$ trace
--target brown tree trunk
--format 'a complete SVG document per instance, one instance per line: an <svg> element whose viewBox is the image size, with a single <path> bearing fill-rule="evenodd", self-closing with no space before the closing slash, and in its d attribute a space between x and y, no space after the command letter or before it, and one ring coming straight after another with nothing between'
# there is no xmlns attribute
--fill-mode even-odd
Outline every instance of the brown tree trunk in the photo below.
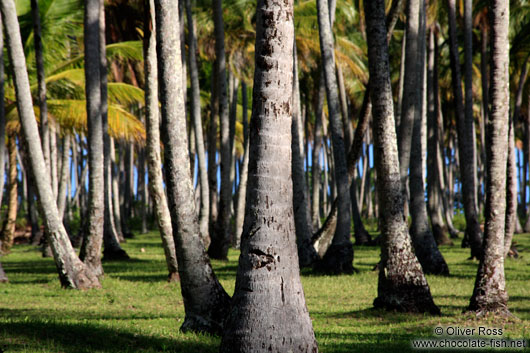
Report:
<svg viewBox="0 0 530 353"><path fill-rule="evenodd" d="M6 218L3 223L1 237L0 235L1 252L5 254L9 252L14 242L17 211L18 203L18 191L17 187L18 183L17 176L18 173L17 169L16 136L12 134L8 136L8 157L9 163L8 186L8 206Z"/></svg>

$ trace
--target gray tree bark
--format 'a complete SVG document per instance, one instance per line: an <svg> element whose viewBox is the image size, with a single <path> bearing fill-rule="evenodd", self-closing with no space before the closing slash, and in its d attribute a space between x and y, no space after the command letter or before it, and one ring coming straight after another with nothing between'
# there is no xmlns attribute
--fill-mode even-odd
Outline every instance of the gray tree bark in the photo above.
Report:
<svg viewBox="0 0 530 353"><path fill-rule="evenodd" d="M458 148L460 167L460 172L462 183L462 193L465 217L466 219L466 237L469 241L471 248L471 256L477 258L482 257L482 233L478 219L476 207L474 180L475 167L472 142L473 141L473 130L469 131L465 118L462 94L461 79L456 30L455 0L448 0L449 18L449 28L450 54L452 81L454 100L457 122Z"/></svg>
<svg viewBox="0 0 530 353"><path fill-rule="evenodd" d="M188 29L189 61L189 67L191 86L190 98L191 108L191 119L193 120L195 136L200 185L200 199L201 197L199 216L199 225L201 237L205 243L209 237L208 223L210 210L208 177L206 165L206 160L201 113L200 100L199 76L196 51L197 51L197 38L196 38L194 21L192 13L191 0L185 0Z"/></svg>
<svg viewBox="0 0 530 353"><path fill-rule="evenodd" d="M162 108L162 138L164 145L164 167L169 206L181 281L181 288L186 314L181 331L199 331L217 333L221 331L222 323L228 312L229 298L214 274L200 236L194 201L194 195L189 166L189 159L184 110L181 79L182 74L180 56L178 5L173 0L155 1L159 87L159 96Z"/></svg>
<svg viewBox="0 0 530 353"><path fill-rule="evenodd" d="M249 139L248 117L247 108L248 110L247 87L245 81L242 81L242 92L243 114L244 148L244 154L240 172L240 181L238 190L235 225L235 232L233 244L236 248L240 249L241 238L243 227L246 199L248 174L249 154Z"/></svg>
<svg viewBox="0 0 530 353"><path fill-rule="evenodd" d="M99 32L100 20L100 0L85 0L85 24L84 28L85 54L86 107L87 111L89 186L89 200L87 228L81 249L80 256L81 260L99 277L103 275L103 268L101 264L101 249L103 240L104 220L104 188L102 111L100 63L100 36Z"/></svg>
<svg viewBox="0 0 530 353"><path fill-rule="evenodd" d="M336 230L331 245L317 267L320 271L338 273L353 273L353 248L350 239L351 206L349 192L349 184L343 135L343 130L335 67L333 36L331 25L327 0L317 0L317 14L319 26L319 34L328 106L335 174L334 179L336 183L338 196L337 205L338 209Z"/></svg>
<svg viewBox="0 0 530 353"><path fill-rule="evenodd" d="M98 279L78 258L71 244L65 229L59 217L55 198L51 190L51 182L44 160L38 129L34 114L29 82L15 5L13 0L3 0L0 5L7 37L8 48L12 64L18 110L23 133L27 146L31 167L39 198L45 227L52 249L60 280L63 287L86 289L100 286Z"/></svg>
<svg viewBox="0 0 530 353"><path fill-rule="evenodd" d="M70 149L71 135L68 133L66 133L63 138L61 159L62 159L60 176L59 185L58 198L57 202L58 206L59 214L63 219L64 217L67 204L67 199L69 198L68 189L68 180L70 176Z"/></svg>
<svg viewBox="0 0 530 353"><path fill-rule="evenodd" d="M226 260L230 241L230 224L232 193L232 186L230 180L231 152L229 137L229 118L227 90L226 61L224 38L224 24L223 17L222 0L214 0L213 4L216 60L214 69L217 73L217 93L219 101L220 131L220 135L221 185L218 216L214 234L212 234L212 241L208 249L208 253L212 258Z"/></svg>
<svg viewBox="0 0 530 353"><path fill-rule="evenodd" d="M179 281L178 266L171 222L171 218L164 189L162 172L161 168L159 118L158 99L158 82L156 48L156 25L154 7L154 0L146 0L145 5L146 13L144 25L144 63L145 85L146 127L146 138L147 160L149 183L149 190L154 206L169 274L168 282ZM189 69L193 70L191 64Z"/></svg>
<svg viewBox="0 0 530 353"><path fill-rule="evenodd" d="M440 311L433 301L430 290L420 265L412 250L412 246L403 214L403 195L401 189L401 182L394 119L385 24L384 0L375 0L364 3L367 28L367 36L369 67L371 86L372 111L374 124L375 155L377 174L377 187L379 199L381 233L383 237L382 246L381 263L379 269L378 297L374 300L374 306L395 310L411 312L429 312L437 315Z"/></svg>
<svg viewBox="0 0 530 353"><path fill-rule="evenodd" d="M300 100L300 94L298 74L298 67L296 47L296 43L294 40L293 51L293 110L291 131L292 137L292 171L293 193L293 205L299 263L300 267L310 267L318 258L317 253L311 243L311 237L313 233L305 176L304 165L304 148L303 129Z"/></svg>
<svg viewBox="0 0 530 353"><path fill-rule="evenodd" d="M291 169L284 167L291 164L291 144L293 76L293 1L260 1L257 6L256 55L256 66L254 78L253 109L250 133L250 150L248 198L235 291L230 312L225 323L220 352L317 352L317 345L306 305L300 280L294 228Z"/></svg>
<svg viewBox="0 0 530 353"><path fill-rule="evenodd" d="M6 152L5 135L6 123L5 108L3 104L0 104L0 206L2 205L4 181L5 181L5 170L6 158L5 160ZM4 102L5 96L5 76L4 57L3 53L4 49L4 44L3 31L0 30L0 98L0 102ZM2 28L2 18L0 14L0 29Z"/></svg>
<svg viewBox="0 0 530 353"><path fill-rule="evenodd" d="M509 42L508 38L509 26L509 3L501 0L493 0L489 2L491 34L491 61L490 118L488 122L487 147L488 164L486 189L484 254L480 261L473 293L468 310L474 312L479 316L492 312L504 315L509 315L507 303L508 297L505 285L504 264L504 245L506 201L506 169L509 117Z"/></svg>

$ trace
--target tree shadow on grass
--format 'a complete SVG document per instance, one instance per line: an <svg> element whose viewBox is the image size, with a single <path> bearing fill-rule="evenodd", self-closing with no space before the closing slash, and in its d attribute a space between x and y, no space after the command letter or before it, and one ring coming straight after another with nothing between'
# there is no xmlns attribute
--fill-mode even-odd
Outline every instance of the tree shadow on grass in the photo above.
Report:
<svg viewBox="0 0 530 353"><path fill-rule="evenodd" d="M7 352L25 350L29 347L39 347L39 350L44 348L52 351L69 353L116 352L124 353L132 352L217 352L218 346L211 339L205 340L198 336L193 340L191 334L181 340L171 338L150 336L97 325L85 324L63 323L50 322L34 319L30 321L0 323L0 345Z"/></svg>
<svg viewBox="0 0 530 353"><path fill-rule="evenodd" d="M421 336L418 334L401 334L379 333L356 334L333 332L316 332L317 343L319 341L319 350L324 352L345 353L351 353L360 352L364 353L377 352L410 352L414 351L411 346L411 341Z"/></svg>

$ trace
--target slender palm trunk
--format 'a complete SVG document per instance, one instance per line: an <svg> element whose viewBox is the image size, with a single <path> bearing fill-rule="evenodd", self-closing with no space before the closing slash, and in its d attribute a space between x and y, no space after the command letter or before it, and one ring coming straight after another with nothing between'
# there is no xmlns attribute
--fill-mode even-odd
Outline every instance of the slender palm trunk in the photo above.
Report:
<svg viewBox="0 0 530 353"><path fill-rule="evenodd" d="M36 64L37 68L38 89L39 103L40 133L45 162L48 172L51 176L50 161L50 135L48 123L48 118L46 96L46 86L44 69L43 48L41 34L40 14L39 13L38 0L31 0L31 9L33 24L34 40Z"/></svg>
<svg viewBox="0 0 530 353"><path fill-rule="evenodd" d="M98 279L78 258L71 244L65 229L59 217L55 198L51 190L51 182L44 160L41 143L34 114L26 65L14 0L3 0L0 5L6 31L9 51L12 63L14 81L16 90L17 106L22 127L22 132L26 141L29 159L31 163L31 170L36 186L47 236L51 245L60 280L63 287L86 289L100 286Z"/></svg>
<svg viewBox="0 0 530 353"><path fill-rule="evenodd" d="M462 186L462 193L464 210L466 221L466 237L469 241L471 248L471 256L479 259L482 255L482 233L478 219L475 195L476 192L474 178L475 169L472 141L474 141L472 135L474 130L469 131L469 124L466 124L466 118L464 112L459 59L456 30L455 0L448 0L449 16L449 26L450 54L452 81L455 108L457 120L458 148Z"/></svg>
<svg viewBox="0 0 530 353"><path fill-rule="evenodd" d="M325 93L325 87L323 70L320 72L319 78L315 116L315 121L313 129L313 133L314 137L313 142L311 171L312 175L312 184L311 217L314 230L320 228L320 204L321 172L320 157L322 146L322 138L323 112Z"/></svg>
<svg viewBox="0 0 530 353"><path fill-rule="evenodd" d="M244 153L243 160L240 171L240 181L238 190L235 225L235 232L233 244L236 248L240 248L241 238L243 227L247 188L249 156L249 146L248 115L247 111L248 107L247 90L247 84L242 80L242 92L243 114L244 149Z"/></svg>
<svg viewBox="0 0 530 353"><path fill-rule="evenodd" d="M300 280L294 228L291 169L284 166L291 164L291 145L293 74L293 1L274 1L259 1L257 9L256 60L253 99L253 117L251 122L248 203L246 209L245 221L235 291L230 313L225 323L220 352L317 352L317 346L310 318L307 310Z"/></svg>
<svg viewBox="0 0 530 353"><path fill-rule="evenodd" d="M70 158L70 148L71 136L68 132L63 138L62 151L61 160L62 158L58 197L57 203L58 205L59 215L64 218L65 212L67 205L67 199L69 198L68 189L68 180L70 176L70 164L69 166Z"/></svg>
<svg viewBox="0 0 530 353"><path fill-rule="evenodd" d="M169 274L168 281L177 281L179 278L177 261L170 214L164 190L162 172L161 168L159 118L158 101L158 83L156 49L156 25L154 7L154 0L145 0L146 15L144 31L144 58L145 88L146 122L146 133L147 163L149 178L149 189L151 197L153 201Z"/></svg>
<svg viewBox="0 0 530 353"><path fill-rule="evenodd" d="M89 162L89 206L87 231L82 246L80 256L84 263L98 276L103 276L103 268L101 264L101 249L103 241L104 221L104 175L102 113L100 62L100 0L85 0L85 72L87 111L88 146Z"/></svg>
<svg viewBox="0 0 530 353"><path fill-rule="evenodd" d="M215 232L212 236L212 241L208 250L208 254L213 258L226 260L230 241L230 224L232 193L232 186L230 182L231 151L229 137L229 110L228 105L226 63L223 12L221 0L213 0L214 21L216 64L215 70L217 73L217 91L219 102L220 130L221 174L221 185L219 205L219 212L217 220Z"/></svg>
<svg viewBox="0 0 530 353"><path fill-rule="evenodd" d="M158 69L160 91L159 95L162 108L162 136L165 160L164 165L169 206L176 249L186 316L181 330L203 331L213 333L220 332L222 323L228 312L229 296L221 286L212 270L209 259L199 234L199 227L195 209L193 188L189 168L189 160L182 90L181 77L180 46L178 32L179 20L177 4L169 0L155 1Z"/></svg>
<svg viewBox="0 0 530 353"><path fill-rule="evenodd" d="M493 312L505 315L509 314L507 305L508 297L505 285L504 264L504 246L506 199L506 169L509 117L509 42L508 38L509 26L509 3L501 0L491 0L490 5L491 45L491 76L490 105L491 109L487 137L488 174L486 189L484 254L481 258L478 270L474 289L468 309L480 316L488 312Z"/></svg>
<svg viewBox="0 0 530 353"><path fill-rule="evenodd" d="M0 235L1 252L5 254L9 252L14 242L17 211L18 203L18 186L17 173L18 175L17 167L16 134L10 134L8 138L9 173L8 176L8 205L7 214L2 226L2 231Z"/></svg>
<svg viewBox="0 0 530 353"><path fill-rule="evenodd" d="M439 313L439 309L433 302L430 290L420 265L412 250L412 246L403 214L403 195L401 189L401 182L395 128L387 46L383 0L376 0L364 3L367 28L369 67L371 79L371 96L373 104L372 108L374 123L374 138L376 149L377 188L379 197L381 232L383 237L382 246L381 263L379 272L378 295L374 302L374 306L403 311Z"/></svg>
<svg viewBox="0 0 530 353"><path fill-rule="evenodd" d="M342 273L351 273L353 269L353 248L350 239L351 206L349 192L350 185L348 176L343 134L343 129L335 68L334 48L331 22L327 0L317 0L317 14L319 26L319 35L328 105L335 174L334 177L337 187L338 198L337 205L338 209L337 224L334 237L330 246L318 267L325 272Z"/></svg>
<svg viewBox="0 0 530 353"><path fill-rule="evenodd" d="M292 169L293 191L293 206L299 262L300 267L310 267L318 258L315 250L311 243L311 238L313 231L311 220L304 167L303 127L300 100L300 93L298 75L298 66L296 48L296 42L294 42L293 49L293 113L291 130L292 138Z"/></svg>
<svg viewBox="0 0 530 353"><path fill-rule="evenodd" d="M195 26L192 11L191 0L185 0L188 29L189 61L189 67L191 86L190 98L191 108L191 119L193 120L195 136L200 185L200 198L199 227L201 236L204 242L209 238L209 234L208 223L210 210L208 177L206 165L206 157L204 143L202 120L201 114L199 76L197 58L197 40L195 32Z"/></svg>
<svg viewBox="0 0 530 353"><path fill-rule="evenodd" d="M6 122L5 109L3 104L0 104L0 207L2 204L4 183L5 177L5 167L6 143L5 136ZM0 14L0 102L4 102L5 96L5 81L4 54L3 56L4 48L4 41L2 27L2 17Z"/></svg>

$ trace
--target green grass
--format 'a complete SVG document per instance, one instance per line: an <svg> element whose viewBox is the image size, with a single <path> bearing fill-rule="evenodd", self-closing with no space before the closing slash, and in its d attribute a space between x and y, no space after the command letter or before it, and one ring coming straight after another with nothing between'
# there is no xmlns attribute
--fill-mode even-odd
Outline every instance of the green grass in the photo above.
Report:
<svg viewBox="0 0 530 353"><path fill-rule="evenodd" d="M27 245L16 245L11 254L1 259L11 283L0 285L0 351L15 352L218 352L219 338L206 335L182 334L178 330L185 315L179 285L166 283L165 263L157 232L141 235L123 245L132 259L127 262L105 262L104 267L106 275L100 290L78 291L61 289L52 259L42 259L37 249ZM419 337L434 337L432 329L438 325L468 327L487 326L504 328L504 337L530 338L530 235L516 235L522 258L508 259L506 265L507 287L510 298L509 306L516 318L508 320L488 318L479 321L468 315L461 314L472 292L478 262L467 260L470 250L457 247L441 247L452 274L448 277L429 276L428 280L435 300L442 310L442 316L390 313L371 308L377 292L377 273L372 270L379 257L379 250L374 247L356 247L354 265L360 272L350 276L321 276L304 269L302 279L308 306L321 352L385 352L410 351L410 340ZM231 250L228 262L213 262L216 273L229 294L233 294L238 252Z"/></svg>

